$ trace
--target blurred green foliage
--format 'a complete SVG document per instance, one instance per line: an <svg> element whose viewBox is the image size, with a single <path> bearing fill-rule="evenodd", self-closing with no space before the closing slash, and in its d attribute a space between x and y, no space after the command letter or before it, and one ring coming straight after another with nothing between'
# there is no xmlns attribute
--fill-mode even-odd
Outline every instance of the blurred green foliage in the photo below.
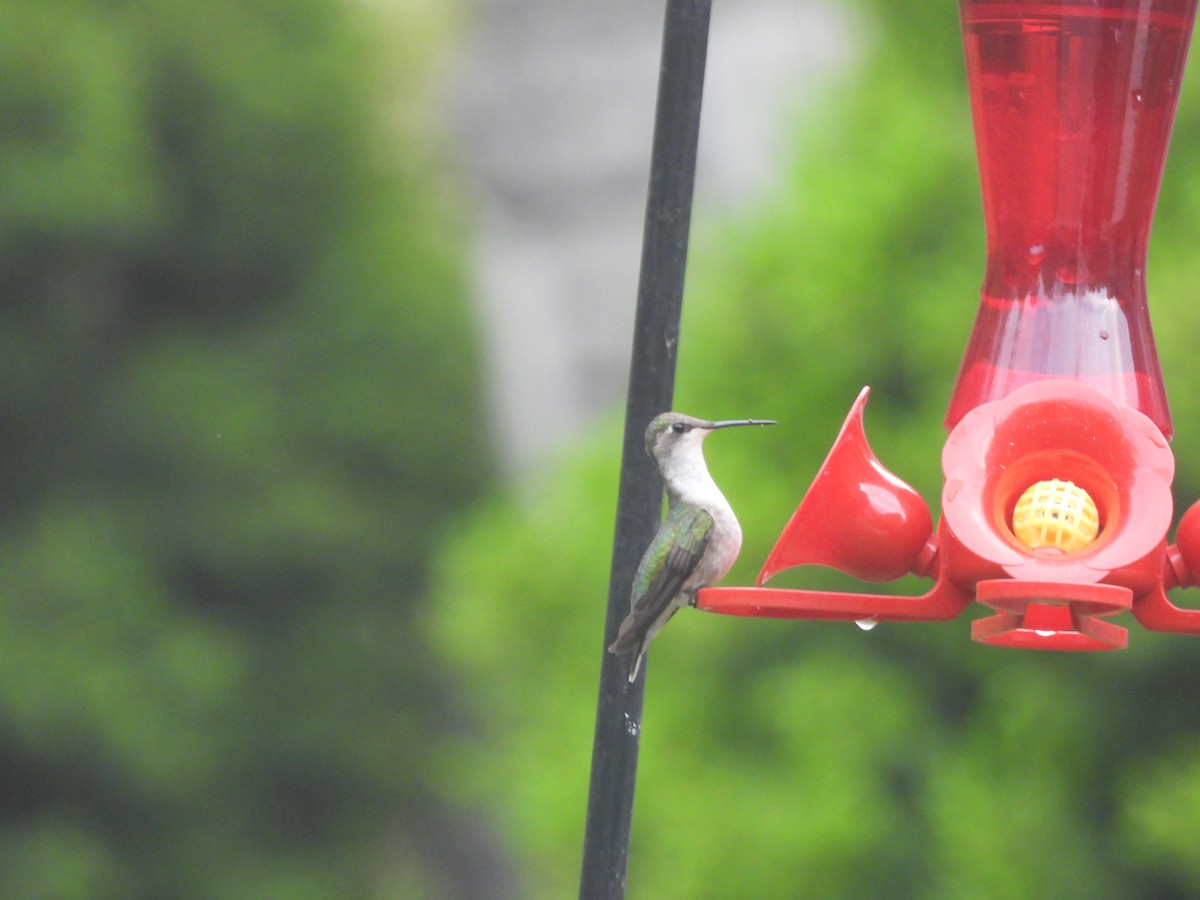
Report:
<svg viewBox="0 0 1200 900"><path fill-rule="evenodd" d="M328 0L37 0L0 0L0 614L0 896L16 898L301 898L473 896L467 867L442 849L465 815L431 792L425 736L462 728L452 697L414 625L433 545L489 479L478 387L476 339L465 301L460 225L441 198L439 148L415 111L431 63L414 38L437 29L444 13L408 4L409 28L380 9Z"/></svg>
<svg viewBox="0 0 1200 900"><path fill-rule="evenodd" d="M874 898L1190 897L1200 890L1194 840L1200 829L1200 710L1194 700L1200 652L1196 638L1146 633L1131 622L1130 649L1114 654L1038 654L973 645L966 616L945 624L880 626L867 635L848 624L722 618L694 613L677 617L651 653L629 877L631 898ZM779 428L717 435L708 444L709 465L742 519L747 544L727 583L748 584L820 464L860 386L873 385L866 430L884 463L930 498L939 497L943 415L978 300L984 241L956 14L945 0L877 1L865 65L831 92L820 113L806 121L791 164L774 195L741 220L700 224L693 248L681 347L676 408L715 418L770 415ZM445 662L455 668L483 731L475 745L448 742L438 753L445 790L495 811L538 899L571 896L578 878L620 443L615 416L555 467L541 472L533 496L495 498L443 550L428 632ZM1151 248L1149 283L1153 319L1176 422L1177 505L1181 511L1200 491L1200 364L1194 351L1200 262L1194 239L1200 188L1200 75L1189 69ZM834 575L806 573L803 583L849 587Z"/></svg>

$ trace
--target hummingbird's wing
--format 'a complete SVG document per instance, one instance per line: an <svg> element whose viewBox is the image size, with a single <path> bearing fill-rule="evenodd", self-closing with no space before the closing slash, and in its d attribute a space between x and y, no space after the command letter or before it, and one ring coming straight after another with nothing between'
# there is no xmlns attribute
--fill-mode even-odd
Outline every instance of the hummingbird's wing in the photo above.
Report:
<svg viewBox="0 0 1200 900"><path fill-rule="evenodd" d="M633 587L634 607L620 626L617 639L609 648L612 653L622 654L635 649L653 624L664 614L700 561L711 538L713 517L702 508L681 506L671 509L641 561Z"/></svg>

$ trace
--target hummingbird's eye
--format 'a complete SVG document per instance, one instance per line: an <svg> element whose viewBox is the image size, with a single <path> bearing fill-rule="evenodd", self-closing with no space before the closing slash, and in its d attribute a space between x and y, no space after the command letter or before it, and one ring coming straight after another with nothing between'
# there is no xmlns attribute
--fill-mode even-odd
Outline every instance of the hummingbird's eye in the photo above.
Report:
<svg viewBox="0 0 1200 900"><path fill-rule="evenodd" d="M671 425L671 430L677 434L682 434L688 430L686 424L681 422L677 422Z"/></svg>

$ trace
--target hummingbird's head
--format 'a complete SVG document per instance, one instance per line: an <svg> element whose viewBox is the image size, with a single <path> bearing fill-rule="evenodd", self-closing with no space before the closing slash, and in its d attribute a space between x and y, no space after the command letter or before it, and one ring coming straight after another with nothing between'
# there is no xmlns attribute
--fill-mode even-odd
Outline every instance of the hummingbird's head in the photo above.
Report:
<svg viewBox="0 0 1200 900"><path fill-rule="evenodd" d="M647 453L658 463L691 449L698 450L705 437L714 430L727 427L745 425L770 425L776 423L772 420L743 419L715 421L705 420L676 412L666 412L655 417L646 429L645 440Z"/></svg>

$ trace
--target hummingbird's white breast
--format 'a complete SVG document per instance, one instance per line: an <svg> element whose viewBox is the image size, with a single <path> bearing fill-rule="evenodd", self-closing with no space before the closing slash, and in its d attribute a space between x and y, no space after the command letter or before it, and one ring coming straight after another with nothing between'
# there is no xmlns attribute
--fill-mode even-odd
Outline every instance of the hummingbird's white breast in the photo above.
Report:
<svg viewBox="0 0 1200 900"><path fill-rule="evenodd" d="M712 516L714 524L708 546L704 555L684 585L685 592L716 584L729 570L739 555L742 542L742 531L730 505L708 472L698 440L686 453L680 453L663 462L662 471L670 500L701 508Z"/></svg>

